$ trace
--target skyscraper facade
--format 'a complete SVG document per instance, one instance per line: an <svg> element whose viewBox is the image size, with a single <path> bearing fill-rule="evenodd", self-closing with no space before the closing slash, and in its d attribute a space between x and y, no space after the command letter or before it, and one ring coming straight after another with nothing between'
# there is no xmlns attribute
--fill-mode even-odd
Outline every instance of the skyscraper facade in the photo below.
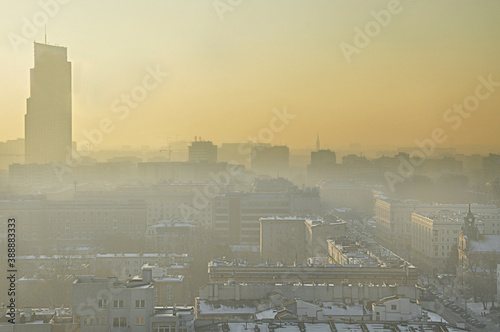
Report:
<svg viewBox="0 0 500 332"><path fill-rule="evenodd" d="M41 164L66 161L66 156L70 154L72 145L72 99L71 64L67 59L67 48L45 44L34 43L34 67L30 72L30 96L27 100L27 112L25 116L25 163L36 163Z"/></svg>

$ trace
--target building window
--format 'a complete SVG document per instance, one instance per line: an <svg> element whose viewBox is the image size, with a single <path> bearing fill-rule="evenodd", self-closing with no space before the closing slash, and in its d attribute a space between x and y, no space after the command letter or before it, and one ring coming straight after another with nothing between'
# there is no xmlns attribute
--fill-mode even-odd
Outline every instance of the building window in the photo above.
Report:
<svg viewBox="0 0 500 332"><path fill-rule="evenodd" d="M136 317L136 325L144 325L145 323L145 317Z"/></svg>
<svg viewBox="0 0 500 332"><path fill-rule="evenodd" d="M98 301L98 305L100 308L107 307L107 299L101 299Z"/></svg>
<svg viewBox="0 0 500 332"><path fill-rule="evenodd" d="M144 308L145 306L145 300L136 300L136 308Z"/></svg>
<svg viewBox="0 0 500 332"><path fill-rule="evenodd" d="M114 300L114 308L123 308L123 300Z"/></svg>
<svg viewBox="0 0 500 332"><path fill-rule="evenodd" d="M127 318L125 317L116 317L114 318L113 319L113 327L126 327L127 325Z"/></svg>
<svg viewBox="0 0 500 332"><path fill-rule="evenodd" d="M393 305L395 304L391 305L391 310L397 310L397 305Z"/></svg>

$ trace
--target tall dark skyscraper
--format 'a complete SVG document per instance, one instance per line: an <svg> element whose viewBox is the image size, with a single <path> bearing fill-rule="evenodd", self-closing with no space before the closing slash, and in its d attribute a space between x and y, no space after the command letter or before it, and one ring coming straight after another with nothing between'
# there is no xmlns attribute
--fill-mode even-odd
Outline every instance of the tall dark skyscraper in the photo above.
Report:
<svg viewBox="0 0 500 332"><path fill-rule="evenodd" d="M34 43L34 67L30 72L30 96L27 100L27 112L25 116L25 145L26 163L38 163L65 162L66 157L71 150L72 142L72 101L71 64L67 59L67 48L44 44Z"/></svg>

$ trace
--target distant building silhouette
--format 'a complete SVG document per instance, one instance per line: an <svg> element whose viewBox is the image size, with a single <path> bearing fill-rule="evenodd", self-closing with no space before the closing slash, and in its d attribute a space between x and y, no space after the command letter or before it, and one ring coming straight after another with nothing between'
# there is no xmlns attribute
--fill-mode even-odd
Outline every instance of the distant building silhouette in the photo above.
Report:
<svg viewBox="0 0 500 332"><path fill-rule="evenodd" d="M189 146L189 162L200 162L217 163L217 146L210 141L206 141L196 140Z"/></svg>
<svg viewBox="0 0 500 332"><path fill-rule="evenodd" d="M252 148L252 152L251 169L258 174L263 174L273 176L279 176L280 174L287 173L289 168L289 148L286 146L270 146L270 147L259 145L257 145Z"/></svg>
<svg viewBox="0 0 500 332"><path fill-rule="evenodd" d="M334 177L336 170L338 173L338 169L336 162L336 153L328 149L319 149L316 151L311 151L311 163L307 167L307 174L309 183L316 183L323 179L330 179Z"/></svg>
<svg viewBox="0 0 500 332"><path fill-rule="evenodd" d="M331 167L332 165L336 165L336 153L328 149L325 150L311 151L311 166L316 167Z"/></svg>
<svg viewBox="0 0 500 332"><path fill-rule="evenodd" d="M34 66L30 73L30 96L27 100L27 112L25 116L25 145L26 163L37 163L41 164L55 162L65 162L66 157L71 150L72 144L72 102L71 63L67 61L67 49L63 47L34 43Z"/></svg>

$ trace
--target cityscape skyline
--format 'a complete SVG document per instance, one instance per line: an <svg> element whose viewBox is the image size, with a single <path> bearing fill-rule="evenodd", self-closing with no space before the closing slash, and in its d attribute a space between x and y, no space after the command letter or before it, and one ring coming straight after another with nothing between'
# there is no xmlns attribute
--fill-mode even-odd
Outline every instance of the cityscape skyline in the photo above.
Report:
<svg viewBox="0 0 500 332"><path fill-rule="evenodd" d="M462 332L500 331L500 84L499 1L431 0L308 1L226 0L189 1L177 0L32 0L8 3L0 0L0 74L0 217L0 301L1 305L0 332L95 332L334 331L439 331Z"/></svg>
<svg viewBox="0 0 500 332"><path fill-rule="evenodd" d="M73 65L73 140L79 142L85 139L84 132L98 128L102 118L110 118L115 126L113 132L107 135L98 148L126 145L162 146L176 137L190 142L194 136L201 136L218 144L225 142L244 142L257 137L261 129L268 127L276 109L298 116L282 130L274 133L271 144L286 144L292 148L312 147L319 131L324 147L345 146L352 144L386 146L415 146L415 141L427 139L435 128L443 128L448 138L441 146L493 145L500 141L500 135L494 126L500 120L498 110L500 94L496 92L500 75L496 64L500 47L492 41L500 27L493 14L498 4L491 1L473 5L461 2L469 11L455 11L457 17L453 19L438 17L439 9L453 9L445 3L435 4L422 31L415 31L416 19L430 4L400 1L384 28L382 15L389 10L387 2L379 1L374 4L342 4L337 2L307 6L299 4L287 5L287 11L278 11L282 4L265 4L270 13L255 18L251 15L264 6L262 2L252 5L244 4L224 13L223 20L211 3L208 8L175 3L121 4L122 15L116 19L112 43L104 43L109 36L100 36L97 30L105 26L106 16L97 12L93 28L82 24L80 16L99 4L92 2L85 6L74 2L63 3L47 23L49 43L63 44ZM6 37L0 47L0 53L6 60L1 69L10 78L0 88L9 92L0 102L7 124L1 127L0 142L22 137L24 101L29 95L29 75L27 70L32 64L32 40L44 40L44 29L38 26L31 39L22 34L32 15L44 10L35 2L13 5L3 16L15 10L26 13L26 20L6 17L1 31ZM122 95L131 93L152 72L163 73L162 79L135 108L129 107L126 118L122 119L123 112L113 112L114 107L123 107ZM380 21L378 34L373 33L368 44L349 55L346 50L364 38L357 33L374 23ZM454 104L466 104L478 89L489 96L481 100L476 111L453 111ZM165 10L170 20L145 19L134 14L137 10ZM190 13L201 22L189 25L181 19ZM139 23L131 28L125 25L134 16ZM149 29L151 38L140 38ZM341 12L348 14L349 19L342 18ZM180 17L174 19L173 9ZM256 18L263 22L256 26ZM440 54L433 53L437 46Z"/></svg>

